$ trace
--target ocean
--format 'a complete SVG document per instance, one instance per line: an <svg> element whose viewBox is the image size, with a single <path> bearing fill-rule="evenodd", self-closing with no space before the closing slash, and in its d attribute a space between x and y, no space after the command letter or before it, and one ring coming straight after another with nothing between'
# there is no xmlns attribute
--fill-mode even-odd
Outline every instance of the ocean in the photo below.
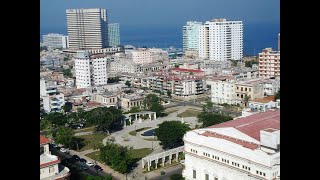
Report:
<svg viewBox="0 0 320 180"><path fill-rule="evenodd" d="M141 47L146 46L146 47L167 48L171 46L178 48L182 48L182 27L166 26L157 27L155 26L142 27L126 26L120 26L120 35L121 45L129 44L133 45L137 47ZM271 47L276 50L278 43L278 34L280 31L280 23L244 23L243 29L244 35L244 44L243 42L244 50L244 55L257 55L263 49L267 47ZM42 34L55 33L67 34L66 26L65 28L40 28L40 40L42 40Z"/></svg>

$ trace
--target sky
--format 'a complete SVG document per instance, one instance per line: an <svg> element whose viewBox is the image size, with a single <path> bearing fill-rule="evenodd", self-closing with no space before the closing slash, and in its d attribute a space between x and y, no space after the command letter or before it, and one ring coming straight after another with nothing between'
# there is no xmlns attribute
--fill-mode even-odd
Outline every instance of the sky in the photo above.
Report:
<svg viewBox="0 0 320 180"><path fill-rule="evenodd" d="M49 28L57 29L66 28L66 19L65 10L69 8L106 8L109 22L117 22L123 27L143 27L156 28L165 26L170 27L181 27L189 20L205 21L208 20L221 17L232 20L242 20L244 24L251 23L280 23L280 0L40 0L40 29L51 29Z"/></svg>

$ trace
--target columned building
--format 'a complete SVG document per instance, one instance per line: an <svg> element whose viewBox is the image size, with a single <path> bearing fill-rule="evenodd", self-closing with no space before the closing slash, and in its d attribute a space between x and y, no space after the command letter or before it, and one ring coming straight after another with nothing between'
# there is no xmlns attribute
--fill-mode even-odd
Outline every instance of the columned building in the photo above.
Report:
<svg viewBox="0 0 320 180"><path fill-rule="evenodd" d="M67 25L69 41L69 49L99 49L104 48L108 46L108 36L107 13L107 9L101 9L98 8L94 9L66 9Z"/></svg>
<svg viewBox="0 0 320 180"><path fill-rule="evenodd" d="M185 167L183 171L183 177L187 180L274 180L280 178L280 110L270 110L270 111L254 114L250 116L232 120L202 129L196 129L188 132L184 135Z"/></svg>

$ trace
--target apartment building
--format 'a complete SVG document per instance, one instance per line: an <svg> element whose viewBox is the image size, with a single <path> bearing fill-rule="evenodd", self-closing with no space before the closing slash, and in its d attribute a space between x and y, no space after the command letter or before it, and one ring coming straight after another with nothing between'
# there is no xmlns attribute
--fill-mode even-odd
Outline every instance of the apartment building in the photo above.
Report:
<svg viewBox="0 0 320 180"><path fill-rule="evenodd" d="M199 31L200 27L202 24L202 22L192 21L188 21L185 26L184 25L182 30L183 34L183 52L185 52L188 50L194 50L198 51L199 45Z"/></svg>
<svg viewBox="0 0 320 180"><path fill-rule="evenodd" d="M120 45L120 30L119 30L120 28L119 23L109 23L108 26L108 45L111 46L116 46Z"/></svg>
<svg viewBox="0 0 320 180"><path fill-rule="evenodd" d="M76 81L76 87L79 88L87 88L87 87L103 85L107 84L107 55L101 54L97 54L91 55L87 52L83 51L79 51L75 57L74 59L75 63Z"/></svg>
<svg viewBox="0 0 320 180"><path fill-rule="evenodd" d="M43 35L42 38L43 42L43 46L54 49L55 48L61 48L65 49L69 47L69 40L68 36L62 35L64 34L48 33L50 34Z"/></svg>
<svg viewBox="0 0 320 180"><path fill-rule="evenodd" d="M259 54L259 77L269 78L274 77L280 77L280 51L273 51L272 48L266 48L260 53Z"/></svg>
<svg viewBox="0 0 320 180"><path fill-rule="evenodd" d="M213 60L218 61L237 60L241 60L243 56L243 26L242 21L228 21L225 19L212 19L214 20L207 21L204 25L200 26L199 33L199 58Z"/></svg>
<svg viewBox="0 0 320 180"><path fill-rule="evenodd" d="M137 48L139 49L131 50L129 53L129 55L133 62L137 64L145 64L152 63L153 61L151 54L151 52L146 48Z"/></svg>
<svg viewBox="0 0 320 180"><path fill-rule="evenodd" d="M216 77L211 77L211 78L207 80L207 84L210 85L211 85L211 102L218 104L224 104L224 103L228 104L235 105L240 103L240 101L235 98L235 85L236 79L232 76L214 76Z"/></svg>
<svg viewBox="0 0 320 180"><path fill-rule="evenodd" d="M197 129L187 132L184 136L185 167L182 173L183 177L187 180L259 180L263 179L270 180L280 179L280 110L259 113L201 129Z"/></svg>

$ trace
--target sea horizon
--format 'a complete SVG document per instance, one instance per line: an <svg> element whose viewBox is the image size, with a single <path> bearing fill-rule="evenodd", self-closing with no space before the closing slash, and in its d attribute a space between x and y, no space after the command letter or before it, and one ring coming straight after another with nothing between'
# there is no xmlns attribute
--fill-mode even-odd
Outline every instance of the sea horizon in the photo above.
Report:
<svg viewBox="0 0 320 180"><path fill-rule="evenodd" d="M120 25L120 40L122 45L130 44L136 47L163 48L168 48L172 46L176 48L182 48L182 26L145 26L147 27L139 26ZM252 23L248 24L244 23L243 31L244 33L244 44L243 42L244 50L244 55L256 55L260 52L265 48L270 47L276 50L278 49L278 33L280 33L280 23ZM42 41L42 35L46 34L51 33L67 34L67 27L40 27L40 41Z"/></svg>

